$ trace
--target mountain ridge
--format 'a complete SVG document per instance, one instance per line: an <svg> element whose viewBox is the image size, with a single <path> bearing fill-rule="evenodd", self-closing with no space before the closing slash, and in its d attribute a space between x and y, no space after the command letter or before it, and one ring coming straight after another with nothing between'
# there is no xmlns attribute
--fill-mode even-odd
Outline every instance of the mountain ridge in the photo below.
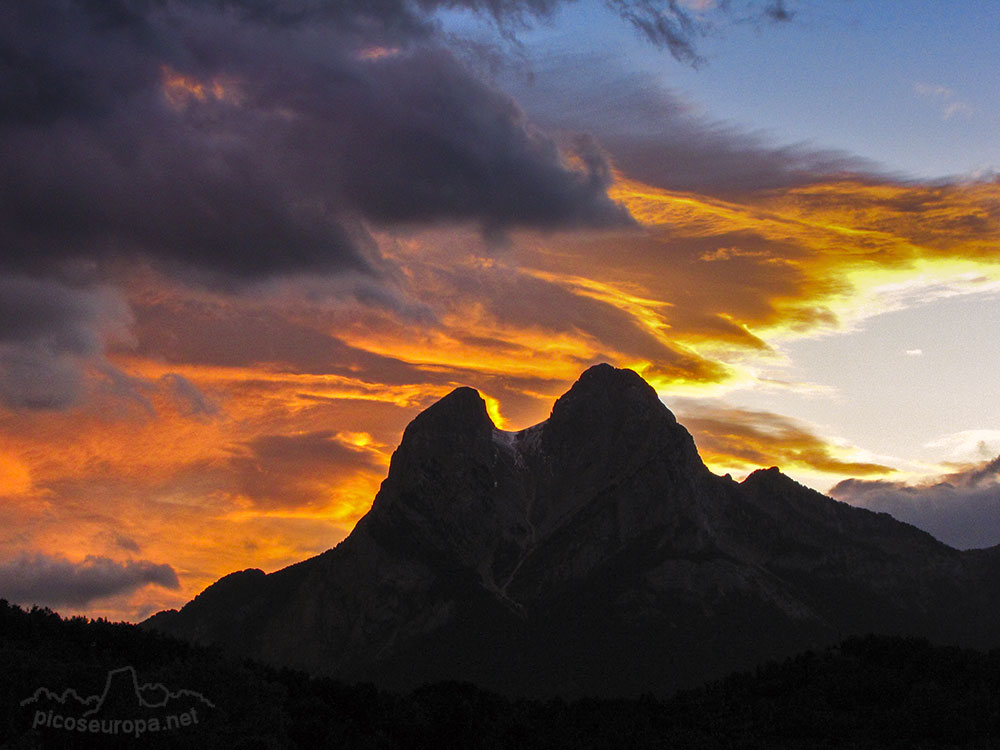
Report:
<svg viewBox="0 0 1000 750"><path fill-rule="evenodd" d="M217 643L236 653L317 673L404 687L441 679L467 680L504 693L542 695L663 693L855 633L891 632L971 645L1000 644L995 597L986 582L1000 579L997 555L965 555L890 517L845 505L797 484L774 468L754 472L741 483L710 473L689 434L639 374L604 364L586 370L542 423L513 433L496 429L477 390L458 388L416 416L405 431L371 509L342 543L321 555L268 575L252 569L221 578L179 611L155 614L145 625L200 643Z"/></svg>

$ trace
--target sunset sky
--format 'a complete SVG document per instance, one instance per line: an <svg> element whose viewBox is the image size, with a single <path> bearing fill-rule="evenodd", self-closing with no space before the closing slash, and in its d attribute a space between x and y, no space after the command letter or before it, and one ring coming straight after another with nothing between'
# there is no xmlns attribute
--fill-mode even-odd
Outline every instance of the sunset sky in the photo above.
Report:
<svg viewBox="0 0 1000 750"><path fill-rule="evenodd" d="M0 598L132 622L185 602L223 574L250 566L273 571L336 545L369 508L406 423L459 384L479 388L498 427L515 431L545 419L553 403L589 365L604 361L640 372L692 433L709 468L739 478L771 464L813 488L922 526L952 545L970 547L1000 544L1000 153L1000 9L991 3L710 0L381 0L114 0L0 1Z"/></svg>

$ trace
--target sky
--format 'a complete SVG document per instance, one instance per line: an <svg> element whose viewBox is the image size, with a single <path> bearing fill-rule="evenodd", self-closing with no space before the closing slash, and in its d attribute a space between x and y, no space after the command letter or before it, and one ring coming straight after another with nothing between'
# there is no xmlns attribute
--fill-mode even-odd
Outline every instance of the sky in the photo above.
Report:
<svg viewBox="0 0 1000 750"><path fill-rule="evenodd" d="M774 464L800 482L857 506L888 511L962 549L1000 544L1000 346L995 335L1000 316L1000 111L998 9L987 3L713 0L380 0L114 0L0 1L0 597L74 614L134 621L182 604L225 573L250 567L272 571L335 546L369 508L407 422L460 384L479 388L498 427L515 431L539 422L586 367L604 361L642 373L691 433L710 469L738 477Z"/></svg>

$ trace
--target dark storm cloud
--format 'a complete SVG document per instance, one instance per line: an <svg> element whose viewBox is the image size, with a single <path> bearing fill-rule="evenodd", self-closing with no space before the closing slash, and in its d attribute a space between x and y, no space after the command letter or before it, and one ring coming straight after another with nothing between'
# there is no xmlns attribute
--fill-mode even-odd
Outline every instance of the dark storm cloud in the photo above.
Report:
<svg viewBox="0 0 1000 750"><path fill-rule="evenodd" d="M2 134L3 182L0 191L0 238L3 263L39 272L56 260L141 254L161 261L249 277L282 270L366 268L366 263L349 230L296 189L295 181L270 172L256 154L267 147L250 116L242 116L231 99L191 94L190 101L203 106L185 108L183 99L171 108L162 88L172 66L186 62L194 75L216 76L211 61L194 59L195 22L168 24L163 14L151 11L139 21L122 23L93 11L100 3L42 2L5 7L0 49L8 69ZM231 42L220 32L220 48Z"/></svg>
<svg viewBox="0 0 1000 750"><path fill-rule="evenodd" d="M171 566L142 560L136 561L117 562L105 557L89 556L81 562L75 563L59 555L49 555L38 552L24 554L12 560L0 564L0 596L12 602L24 605L35 604L47 606L83 606L106 597L130 592L151 584L175 590L179 588L177 575Z"/></svg>
<svg viewBox="0 0 1000 750"><path fill-rule="evenodd" d="M143 255L172 268L177 265L246 278L300 271L372 271L373 253L364 222L386 225L448 221L472 221L491 231L514 226L553 228L627 222L627 213L608 199L609 166L593 146L580 146L580 168L569 168L554 139L529 124L513 99L479 80L444 49L422 44L371 53L336 25L291 24L297 12L391 17L403 5L235 3L238 11L270 22L239 22L222 10L235 4L121 3L114 14L98 4L51 0L27 4L5 3L0 41L3 179L0 191L0 237L4 265L38 270L56 259ZM373 29L374 42L382 43L382 30ZM505 6L484 6L503 14Z"/></svg>
<svg viewBox="0 0 1000 750"><path fill-rule="evenodd" d="M450 53L438 49L384 59L370 65L370 83L347 101L347 126L341 134L346 154L367 153L364 159L342 158L341 163L348 186L344 194L367 217L379 223L478 220L489 229L518 225L551 229L587 225L605 226L628 223L627 214L604 195L611 181L609 166L591 141L577 139L574 150L583 165L579 171L565 168L555 141L526 122L516 101L469 76ZM380 92L397 92L389 99Z"/></svg>
<svg viewBox="0 0 1000 750"><path fill-rule="evenodd" d="M63 408L75 402L83 392L88 368L104 366L103 351L108 339L123 336L132 319L128 307L118 295L105 288L77 288L52 280L0 275L0 403L12 407L43 408Z"/></svg>
<svg viewBox="0 0 1000 750"><path fill-rule="evenodd" d="M830 490L830 495L840 500L875 511L886 512L897 518L927 531L940 540L959 549L984 548L1000 544L1000 457L988 462L940 477L937 481L920 485L909 485L899 482L850 479L842 481Z"/></svg>
<svg viewBox="0 0 1000 750"><path fill-rule="evenodd" d="M561 0L378 0L217 0L211 3L182 0L42 0L30 3L4 2L0 10L0 121L3 188L0 192L0 262L22 268L43 268L54 259L140 254L161 262L244 279L300 271L372 271L376 260L364 226L470 220L495 233L509 227L601 226L629 221L626 213L605 195L611 177L604 154L585 138L570 146L577 164L570 169L553 138L529 124L513 99L482 81L445 49L432 13L443 8L466 8L492 17L506 30L552 14ZM702 18L674 0L608 0L609 7L680 59L696 59L692 39L705 29ZM673 152L693 174L711 147L693 151L683 141ZM636 146L635 162L646 164L648 155ZM771 15L785 12L781 3L766 6Z"/></svg>

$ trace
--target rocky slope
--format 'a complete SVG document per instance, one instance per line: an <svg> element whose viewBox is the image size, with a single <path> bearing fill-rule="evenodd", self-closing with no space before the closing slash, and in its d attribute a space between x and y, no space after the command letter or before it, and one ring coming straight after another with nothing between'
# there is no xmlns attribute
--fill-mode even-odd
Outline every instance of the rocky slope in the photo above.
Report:
<svg viewBox="0 0 1000 750"><path fill-rule="evenodd" d="M600 364L586 371L542 424L514 433L496 430L477 391L461 387L420 414L407 428L372 508L347 539L331 551L269 575L254 569L224 577L179 611L161 612L146 625L201 643L216 643L236 653L319 673L401 687L456 678L512 694L622 695L673 690L775 657L867 632L917 634L960 644L1000 646L996 596L1000 565L994 550L963 554L890 517L847 506L803 487L773 469L754 473L741 484L711 474L700 460L692 438L644 381L633 372Z"/></svg>

